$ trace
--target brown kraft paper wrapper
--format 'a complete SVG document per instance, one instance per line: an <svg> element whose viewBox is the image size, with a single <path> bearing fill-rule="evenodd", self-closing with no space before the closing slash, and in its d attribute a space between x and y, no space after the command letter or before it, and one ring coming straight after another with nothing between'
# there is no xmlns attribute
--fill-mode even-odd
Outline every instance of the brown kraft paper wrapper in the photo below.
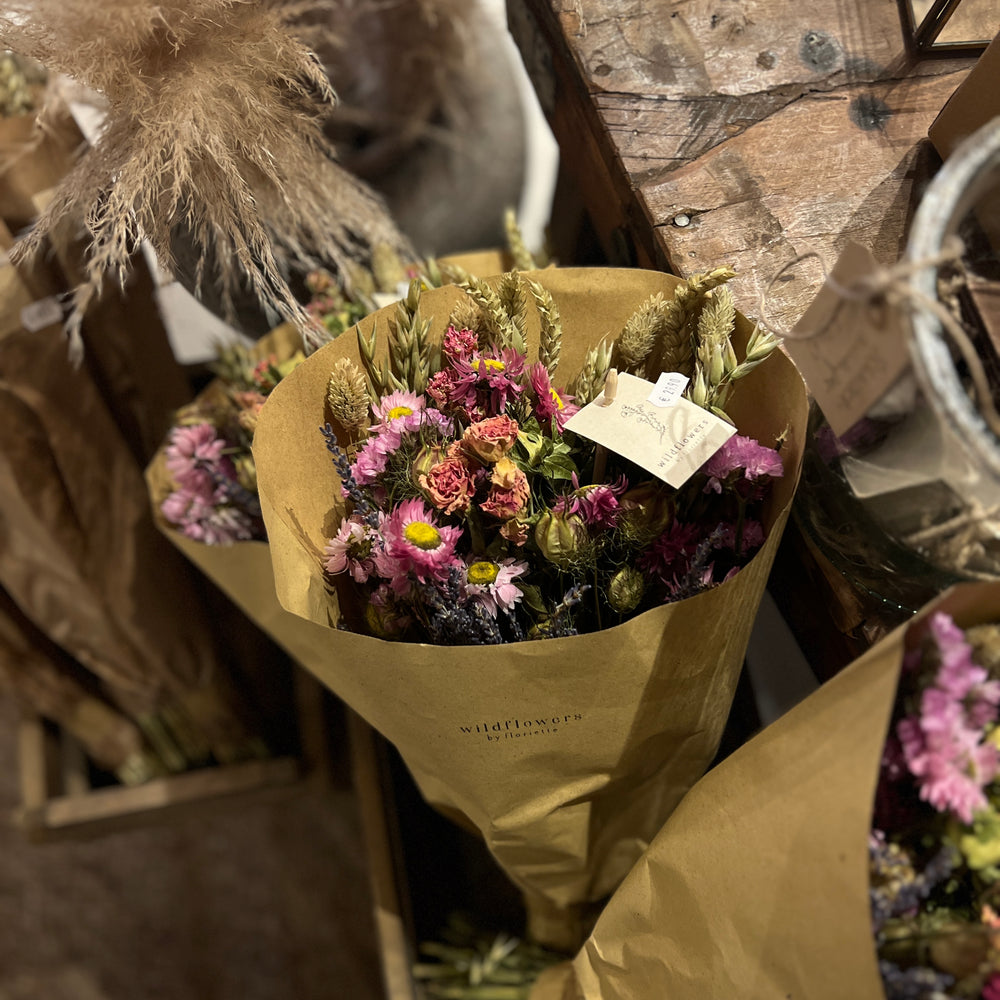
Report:
<svg viewBox="0 0 1000 1000"><path fill-rule="evenodd" d="M948 591L724 761L693 787L608 903L572 965L561 965L535 984L530 1000L730 1000L735 997L763 1000L877 1000L884 997L872 934L868 890L868 845L877 777L905 650L915 644L933 611L946 611L963 627L1000 619L999 584L963 584Z"/></svg>
<svg viewBox="0 0 1000 1000"><path fill-rule="evenodd" d="M487 647L447 647L383 641L334 629L339 609L324 582L320 558L325 539L335 531L341 513L339 483L319 429L326 422L325 387L332 364L343 355L359 362L357 338L347 333L285 378L265 404L257 426L254 450L278 596L284 607L308 620L315 655L304 661L325 684L397 746L429 804L480 831L499 864L525 892L534 936L550 946L573 946L566 909L604 898L615 888L714 755L728 714L751 628L796 484L806 415L805 388L788 359L776 352L740 385L730 409L741 431L770 444L787 428L786 476L777 482L765 520L770 531L766 545L733 580L693 598L654 609L614 628L588 635ZM562 317L564 333L557 383L576 375L587 349L605 335L617 335L627 318L655 291L670 294L679 279L655 272L607 269L551 269L530 274L551 291ZM420 309L439 335L460 292L447 287L424 294ZM392 310L380 310L360 325L377 324L383 333ZM537 317L529 316L529 360L537 349ZM739 316L739 344L745 345L751 324Z"/></svg>

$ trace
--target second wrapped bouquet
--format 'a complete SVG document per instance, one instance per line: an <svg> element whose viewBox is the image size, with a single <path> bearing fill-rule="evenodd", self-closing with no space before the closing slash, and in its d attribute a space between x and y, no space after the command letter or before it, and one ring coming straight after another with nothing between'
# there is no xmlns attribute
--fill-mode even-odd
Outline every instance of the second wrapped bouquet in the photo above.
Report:
<svg viewBox="0 0 1000 1000"><path fill-rule="evenodd" d="M260 413L253 446L279 601L312 624L317 655L308 660L322 681L396 745L429 803L480 831L495 858L525 893L532 933L544 944L574 946L573 913L613 890L717 751L751 628L797 481L806 410L805 390L791 363L733 307L725 269L687 280L637 270L557 269L480 279L457 275L458 284L411 295L315 353L277 386Z"/></svg>

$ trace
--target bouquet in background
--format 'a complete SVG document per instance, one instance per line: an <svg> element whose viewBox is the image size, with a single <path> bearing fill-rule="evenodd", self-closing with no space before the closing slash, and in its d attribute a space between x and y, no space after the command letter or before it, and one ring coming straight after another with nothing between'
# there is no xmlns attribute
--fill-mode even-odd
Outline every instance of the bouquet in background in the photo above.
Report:
<svg viewBox="0 0 1000 1000"><path fill-rule="evenodd" d="M793 366L754 328L719 289L731 271L685 280L638 270L556 268L483 280L452 270L451 285L411 293L311 355L275 388L259 414L253 449L278 598L313 646L307 667L397 747L429 804L481 834L501 866L524 893L532 938L551 947L576 948L591 908L604 902L714 755L724 727L753 621L797 479L805 406L804 388ZM604 445L604 451L571 429L605 391L611 367L619 370L618 407L647 372L686 368L692 377L682 409L725 429L718 444L738 432L755 458L730 454L726 464L691 472L686 488L672 489ZM697 404L726 408L735 428ZM642 570L627 561L648 553Z"/></svg>
<svg viewBox="0 0 1000 1000"><path fill-rule="evenodd" d="M946 612L931 614L923 641L906 656L876 794L870 853L872 918L887 1000L925 995L943 998L1000 998L1000 752L1000 728L996 725L1000 695L1000 625L993 623L960 629Z"/></svg>
<svg viewBox="0 0 1000 1000"><path fill-rule="evenodd" d="M1000 584L961 584L948 591L716 767L693 787L611 899L572 964L537 981L531 1000L632 1000L808 997L813 1000L859 997L893 1000L994 1000L1000 985L1000 844L997 707L1000 697Z"/></svg>

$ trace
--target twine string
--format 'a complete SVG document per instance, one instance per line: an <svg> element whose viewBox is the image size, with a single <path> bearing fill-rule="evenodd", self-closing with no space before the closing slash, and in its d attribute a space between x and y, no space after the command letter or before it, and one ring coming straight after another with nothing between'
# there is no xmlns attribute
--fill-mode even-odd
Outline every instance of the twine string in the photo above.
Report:
<svg viewBox="0 0 1000 1000"><path fill-rule="evenodd" d="M917 260L899 262L891 267L878 266L872 274L861 276L845 284L827 272L820 255L812 251L798 256L786 264L771 278L762 295L761 314L769 328L786 340L809 340L822 336L834 325L842 309L849 303L866 305L874 309L902 308L912 312L922 309L932 314L956 345L968 369L973 385L980 414L994 434L1000 439L1000 412L997 411L984 367L964 325L944 304L913 286L910 280L914 275L926 269L959 264L965 247L959 237L953 235L948 237L937 254ZM767 302L775 285L787 271L809 259L816 259L823 270L823 282L838 296L835 305L824 324L815 330L782 330L767 320Z"/></svg>

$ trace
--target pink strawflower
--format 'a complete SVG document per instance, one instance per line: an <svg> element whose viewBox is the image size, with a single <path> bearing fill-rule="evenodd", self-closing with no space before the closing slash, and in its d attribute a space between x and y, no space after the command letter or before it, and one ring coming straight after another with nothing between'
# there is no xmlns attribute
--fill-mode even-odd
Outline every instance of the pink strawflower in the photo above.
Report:
<svg viewBox="0 0 1000 1000"><path fill-rule="evenodd" d="M528 367L527 371L533 395L533 413L544 426L554 417L559 431L561 432L567 420L581 409L572 402L574 397L558 391L552 386L548 370L540 361Z"/></svg>
<svg viewBox="0 0 1000 1000"><path fill-rule="evenodd" d="M453 367L450 401L453 406L461 408L470 413L478 411L487 416L495 416L504 412L509 399L519 397L525 391L521 381L524 371L525 356L510 348L504 348L497 352L474 352L470 358L455 359Z"/></svg>
<svg viewBox="0 0 1000 1000"><path fill-rule="evenodd" d="M530 487L525 473L508 458L502 458L493 467L491 475L491 483L487 497L480 506L482 511L499 520L507 521L518 516L526 508L530 493Z"/></svg>
<svg viewBox="0 0 1000 1000"><path fill-rule="evenodd" d="M516 442L519 429L517 422L503 414L476 422L467 427L462 438L463 448L470 454L483 463L492 464L507 455Z"/></svg>
<svg viewBox="0 0 1000 1000"><path fill-rule="evenodd" d="M327 541L324 551L326 558L324 565L327 572L336 575L347 571L357 583L365 583L375 571L375 560L374 556L381 544L380 535L368 525L353 517L343 520L336 535Z"/></svg>
<svg viewBox="0 0 1000 1000"><path fill-rule="evenodd" d="M206 422L190 425L173 427L169 442L165 450L166 466L179 485L187 486L201 493L214 486L214 480L210 470L217 467L220 473L235 479L235 472L230 461L223 454L228 445L212 424Z"/></svg>
<svg viewBox="0 0 1000 1000"><path fill-rule="evenodd" d="M431 466L427 473L419 475L419 485L427 494L433 507L447 514L463 513L469 509L475 489L475 485L470 468L462 458L447 458Z"/></svg>
<svg viewBox="0 0 1000 1000"><path fill-rule="evenodd" d="M528 564L508 557L496 562L489 560L478 560L470 562L466 569L465 592L483 606L490 615L495 618L501 610L510 610L522 598L522 591L512 581L528 569Z"/></svg>
<svg viewBox="0 0 1000 1000"><path fill-rule="evenodd" d="M185 536L208 545L229 545L235 542L263 537L263 529L258 520L238 508L207 502L203 496L183 487L167 496L161 505L161 510L167 520L178 527Z"/></svg>
<svg viewBox="0 0 1000 1000"><path fill-rule="evenodd" d="M478 338L476 332L466 329L457 329L453 326L449 326L442 339L442 352L448 361L471 357L478 347Z"/></svg>
<svg viewBox="0 0 1000 1000"><path fill-rule="evenodd" d="M702 466L701 471L709 477L704 490L721 493L724 480L726 486L734 489L742 496L747 497L756 492L764 485L756 482L763 477L778 478L783 475L783 465L780 455L773 449L762 445L752 438L736 434L729 438L725 444Z"/></svg>
<svg viewBox="0 0 1000 1000"><path fill-rule="evenodd" d="M981 1000L1000 1000L1000 972L993 972L982 988L981 995Z"/></svg>
<svg viewBox="0 0 1000 1000"><path fill-rule="evenodd" d="M930 634L939 652L940 661L933 683L922 691L918 714L900 719L896 731L907 768L917 780L920 798L942 812L949 811L966 823L971 823L975 812L988 805L983 789L996 776L1000 762L997 747L984 739L984 729L995 722L1000 701L1000 682L989 679L987 671L973 662L971 648L949 615L938 612L929 621Z"/></svg>
<svg viewBox="0 0 1000 1000"><path fill-rule="evenodd" d="M398 594L408 592L411 578L421 582L446 580L450 567L461 564L455 554L456 545L462 534L462 528L440 525L437 521L434 512L419 499L412 499L402 503L386 517L382 525L383 553L376 556L376 567L380 575L391 579L393 590Z"/></svg>
<svg viewBox="0 0 1000 1000"><path fill-rule="evenodd" d="M393 433L400 439L402 434L418 429L422 421L422 412L425 407L424 397L411 392L398 390L382 397L372 408L373 415L378 424L371 429L380 433Z"/></svg>

